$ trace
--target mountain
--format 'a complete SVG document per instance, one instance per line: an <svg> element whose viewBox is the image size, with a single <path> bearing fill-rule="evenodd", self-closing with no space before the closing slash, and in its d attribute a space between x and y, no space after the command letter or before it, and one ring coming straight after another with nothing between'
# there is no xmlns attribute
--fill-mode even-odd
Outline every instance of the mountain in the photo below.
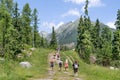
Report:
<svg viewBox="0 0 120 80"><path fill-rule="evenodd" d="M48 33L44 31L40 31L39 33L41 37L42 35L45 39L46 37L47 39Z"/></svg>
<svg viewBox="0 0 120 80"><path fill-rule="evenodd" d="M79 23L79 19L75 20L77 21L72 22L72 21L65 24L64 24L57 29L56 31L57 35L56 33L58 41L60 45L65 45L69 46L70 45L74 46L76 44L77 40L77 28ZM102 23L100 23L100 25L101 29L105 27L110 27ZM95 25L95 22L92 22L93 25ZM111 30L113 30L112 28Z"/></svg>
<svg viewBox="0 0 120 80"><path fill-rule="evenodd" d="M76 42L77 32L77 27L79 23L79 20L77 20L73 22L72 21L61 26L56 30L57 34L57 37L59 44L68 44L74 42Z"/></svg>

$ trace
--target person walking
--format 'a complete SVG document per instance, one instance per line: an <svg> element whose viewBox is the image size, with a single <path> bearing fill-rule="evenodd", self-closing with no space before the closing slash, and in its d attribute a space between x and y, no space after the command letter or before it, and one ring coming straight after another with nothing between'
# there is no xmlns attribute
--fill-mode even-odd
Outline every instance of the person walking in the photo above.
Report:
<svg viewBox="0 0 120 80"><path fill-rule="evenodd" d="M62 69L63 62L60 60L59 61L59 71L63 70Z"/></svg>
<svg viewBox="0 0 120 80"><path fill-rule="evenodd" d="M68 59L66 59L64 65L64 66L66 72L68 68Z"/></svg>
<svg viewBox="0 0 120 80"><path fill-rule="evenodd" d="M79 65L77 61L74 61L73 65L71 66L73 66L74 76L75 76L79 75L76 73L78 73L78 69Z"/></svg>
<svg viewBox="0 0 120 80"><path fill-rule="evenodd" d="M53 57L50 61L50 65L52 71L53 70L54 64L54 60Z"/></svg>

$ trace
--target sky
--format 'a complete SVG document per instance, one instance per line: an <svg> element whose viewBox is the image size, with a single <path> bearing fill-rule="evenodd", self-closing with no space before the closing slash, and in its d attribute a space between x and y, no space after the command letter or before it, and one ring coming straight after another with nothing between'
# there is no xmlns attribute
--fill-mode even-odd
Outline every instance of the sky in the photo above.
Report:
<svg viewBox="0 0 120 80"><path fill-rule="evenodd" d="M84 15L84 10L85 0L15 0L13 1L18 3L18 8L19 6L20 11L22 11L23 7L26 3L29 3L31 9L33 10L35 7L38 11L38 16L39 22L38 26L39 31L44 31L50 33L53 26L54 26L56 30L60 25L61 25L71 21L75 21L75 20L80 18L81 15ZM117 12L119 8L120 10L120 0L89 0L88 14L89 14L91 21L96 21L96 19L99 19L99 21L111 27L111 28L115 28L114 22L115 23L117 16Z"/></svg>

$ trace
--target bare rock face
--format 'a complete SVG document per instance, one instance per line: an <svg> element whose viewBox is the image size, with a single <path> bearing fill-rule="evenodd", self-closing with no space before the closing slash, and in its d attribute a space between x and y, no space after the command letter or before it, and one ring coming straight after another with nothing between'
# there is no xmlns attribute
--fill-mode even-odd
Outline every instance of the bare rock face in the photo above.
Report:
<svg viewBox="0 0 120 80"><path fill-rule="evenodd" d="M28 62L21 62L19 63L21 67L22 66L24 68L30 68L32 65Z"/></svg>
<svg viewBox="0 0 120 80"><path fill-rule="evenodd" d="M96 57L92 55L90 57L90 63L95 64L96 60Z"/></svg>

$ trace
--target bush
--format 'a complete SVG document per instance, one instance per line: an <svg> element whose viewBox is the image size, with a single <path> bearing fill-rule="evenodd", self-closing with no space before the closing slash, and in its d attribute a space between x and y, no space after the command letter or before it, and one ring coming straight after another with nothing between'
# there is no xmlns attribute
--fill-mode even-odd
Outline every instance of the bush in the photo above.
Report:
<svg viewBox="0 0 120 80"><path fill-rule="evenodd" d="M111 65L115 67L120 68L120 61L119 60L115 60L111 62Z"/></svg>

